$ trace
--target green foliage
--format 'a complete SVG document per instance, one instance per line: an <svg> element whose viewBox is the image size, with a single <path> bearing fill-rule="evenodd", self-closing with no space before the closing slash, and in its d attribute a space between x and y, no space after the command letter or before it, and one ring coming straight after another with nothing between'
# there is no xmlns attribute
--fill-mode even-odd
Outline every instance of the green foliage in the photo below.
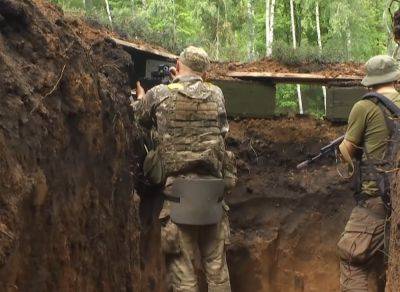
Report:
<svg viewBox="0 0 400 292"><path fill-rule="evenodd" d="M119 31L132 38L137 37L177 52L189 44L200 45L206 48L214 59L222 60L243 61L256 57L261 57L265 55L265 0L109 0L113 25L112 29ZM389 40L382 14L385 10L386 1L366 0L295 0L296 27L298 46L297 52L292 49L290 13L289 1L276 0L274 32L276 42L274 56L288 64L297 64L303 60L321 63L334 61L351 60L364 61L372 55L385 53ZM68 11L82 11L89 18L111 27L105 7L105 0L52 0ZM319 1L323 50L320 54L317 43L315 5ZM251 47L256 48L253 57ZM254 16L249 12L254 11Z"/></svg>
<svg viewBox="0 0 400 292"><path fill-rule="evenodd" d="M346 61L347 59L344 53L329 47L325 48L321 50L317 47L307 44L307 43L296 49L295 49L290 45L282 41L276 41L273 45L273 53L272 57L277 60L286 65L291 66L298 66L304 63L315 63L316 65L330 63Z"/></svg>
<svg viewBox="0 0 400 292"><path fill-rule="evenodd" d="M139 38L166 48L178 54L186 45L195 45L204 47L213 59L221 61L247 61L265 56L265 30L266 0L108 0L111 12L112 24L107 14L105 0L50 0L61 5L65 10L106 26L129 38ZM304 63L323 64L330 62L338 62L351 60L364 61L373 55L386 53L389 47L393 50L393 43L386 27L389 17L383 18L388 0L383 1L369 0L295 0L295 26L297 38L297 49L293 50L290 13L290 2L286 0L276 0L274 30L273 57L284 64L298 66ZM294 85L278 86L278 109L285 111L297 111L297 93ZM322 110L323 100L320 95L308 104L308 108L318 115ZM318 45L316 26L316 3L319 4L320 23L322 40L322 52Z"/></svg>
<svg viewBox="0 0 400 292"><path fill-rule="evenodd" d="M286 84L288 85L277 85L276 89L277 89L276 93L277 99L276 97L277 105L276 103L277 111L278 113L283 114L293 113L298 112L297 92L296 85Z"/></svg>
<svg viewBox="0 0 400 292"><path fill-rule="evenodd" d="M323 94L322 87L313 85L301 85L304 112L313 116L317 118L321 118L325 115L324 102L324 98ZM277 90L276 95L277 104L276 105L278 114L282 114L289 115L298 113L299 110L298 105L298 100L297 89L296 85L290 84L278 84L276 87Z"/></svg>

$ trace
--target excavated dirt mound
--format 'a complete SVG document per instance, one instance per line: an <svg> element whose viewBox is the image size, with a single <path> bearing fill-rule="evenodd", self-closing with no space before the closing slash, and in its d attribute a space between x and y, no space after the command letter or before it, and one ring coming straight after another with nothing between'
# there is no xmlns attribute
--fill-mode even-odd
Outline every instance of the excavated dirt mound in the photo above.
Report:
<svg viewBox="0 0 400 292"><path fill-rule="evenodd" d="M246 120L239 122L231 122L231 132L228 141L231 149L235 151L239 159L239 183L228 199L231 209L230 213L232 232L231 244L228 255L233 291L241 292L260 291L289 292L308 291L339 291L339 270L336 252L336 243L343 229L353 203L348 183L340 179L333 164L333 160L327 159L305 171L296 171L296 164L307 158L309 154L318 152L319 148L344 132L344 127L336 127L328 123L305 118L272 120Z"/></svg>
<svg viewBox="0 0 400 292"><path fill-rule="evenodd" d="M46 2L38 0L0 0L0 9L0 195L0 291L139 291L141 282L139 239L138 204L133 193L133 177L130 172L135 172L135 151L136 138L126 100L130 90L126 83L127 67L131 60L128 54L104 42L102 33L86 26L80 21L66 19L60 9Z"/></svg>
<svg viewBox="0 0 400 292"><path fill-rule="evenodd" d="M229 73L237 71L244 72L260 72L283 73L308 73L319 74L328 77L335 77L340 75L349 76L365 76L365 69L362 64L353 62L341 63L328 63L324 64L310 63L306 63L299 65L288 66L281 63L276 60L270 59L263 59L250 63L213 63L210 70L210 78L213 79L224 78Z"/></svg>

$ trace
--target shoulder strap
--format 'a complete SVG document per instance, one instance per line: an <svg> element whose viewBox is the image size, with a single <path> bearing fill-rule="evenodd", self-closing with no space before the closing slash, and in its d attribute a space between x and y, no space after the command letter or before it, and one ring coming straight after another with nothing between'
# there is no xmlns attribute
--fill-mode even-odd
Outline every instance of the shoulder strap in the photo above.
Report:
<svg viewBox="0 0 400 292"><path fill-rule="evenodd" d="M400 117L400 109L395 103L385 96L381 94L374 92L373 92L365 94L362 99L365 100L375 99L383 105L393 114L399 117Z"/></svg>

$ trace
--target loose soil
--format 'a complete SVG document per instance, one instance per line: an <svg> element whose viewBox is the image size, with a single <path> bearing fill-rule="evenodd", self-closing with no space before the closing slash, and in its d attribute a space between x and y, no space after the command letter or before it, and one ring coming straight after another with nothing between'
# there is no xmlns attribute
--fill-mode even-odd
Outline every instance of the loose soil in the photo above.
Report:
<svg viewBox="0 0 400 292"><path fill-rule="evenodd" d="M0 291L139 291L143 275L140 270L140 228L138 218L138 204L133 191L134 180L131 171L135 172L136 133L127 104L129 89L126 81L127 67L131 61L129 54L105 42L101 32L92 29L77 20L67 19L59 8L44 1L18 0L1 0L0 5L0 228Z"/></svg>
<svg viewBox="0 0 400 292"><path fill-rule="evenodd" d="M336 253L336 243L343 229L351 208L354 204L348 183L340 179L332 162L328 159L304 171L295 170L295 165L312 153L317 153L320 147L343 133L345 129L341 126L335 126L328 123L307 118L294 118L273 120L246 120L238 122L231 122L231 131L228 142L239 158L239 183L228 199L231 209L230 215L232 227L232 243L229 249L228 258L230 267L233 291L243 292L258 291L290 292L305 291L339 291L338 259Z"/></svg>
<svg viewBox="0 0 400 292"><path fill-rule="evenodd" d="M228 78L227 74L235 71L246 72L260 72L283 73L308 73L319 74L328 77L336 77L340 75L351 76L365 76L365 69L362 64L353 62L341 63L327 63L323 64L311 63L306 63L299 65L288 66L272 59L263 59L250 63L213 63L211 67L209 75L210 79L224 79Z"/></svg>

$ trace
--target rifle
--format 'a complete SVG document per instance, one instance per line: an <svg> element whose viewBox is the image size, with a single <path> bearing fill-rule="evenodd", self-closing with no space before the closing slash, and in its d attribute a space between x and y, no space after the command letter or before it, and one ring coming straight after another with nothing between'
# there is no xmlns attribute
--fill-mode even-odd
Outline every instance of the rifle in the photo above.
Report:
<svg viewBox="0 0 400 292"><path fill-rule="evenodd" d="M159 65L157 70L151 72L151 78L142 78L138 80L141 82L142 86L145 90L146 91L158 85L163 84L168 84L171 82L170 77L171 76L170 69L171 65L167 65L163 64L165 65Z"/></svg>
<svg viewBox="0 0 400 292"><path fill-rule="evenodd" d="M297 165L297 169L301 169L306 167L311 164L332 153L336 153L338 147L342 142L343 141L345 136L342 136L338 138L322 148L321 149L319 154L309 159L304 161L301 163Z"/></svg>
<svg viewBox="0 0 400 292"><path fill-rule="evenodd" d="M139 77L133 78L137 80L134 82L136 85L136 81L139 81L141 85L144 89L146 92L154 87L158 85L165 84L167 85L171 83L171 75L170 70L171 66L166 64L162 64L164 65L159 65L157 69L151 72L151 76L150 78L146 77L138 78ZM132 90L131 93L131 99L136 99L136 90Z"/></svg>

